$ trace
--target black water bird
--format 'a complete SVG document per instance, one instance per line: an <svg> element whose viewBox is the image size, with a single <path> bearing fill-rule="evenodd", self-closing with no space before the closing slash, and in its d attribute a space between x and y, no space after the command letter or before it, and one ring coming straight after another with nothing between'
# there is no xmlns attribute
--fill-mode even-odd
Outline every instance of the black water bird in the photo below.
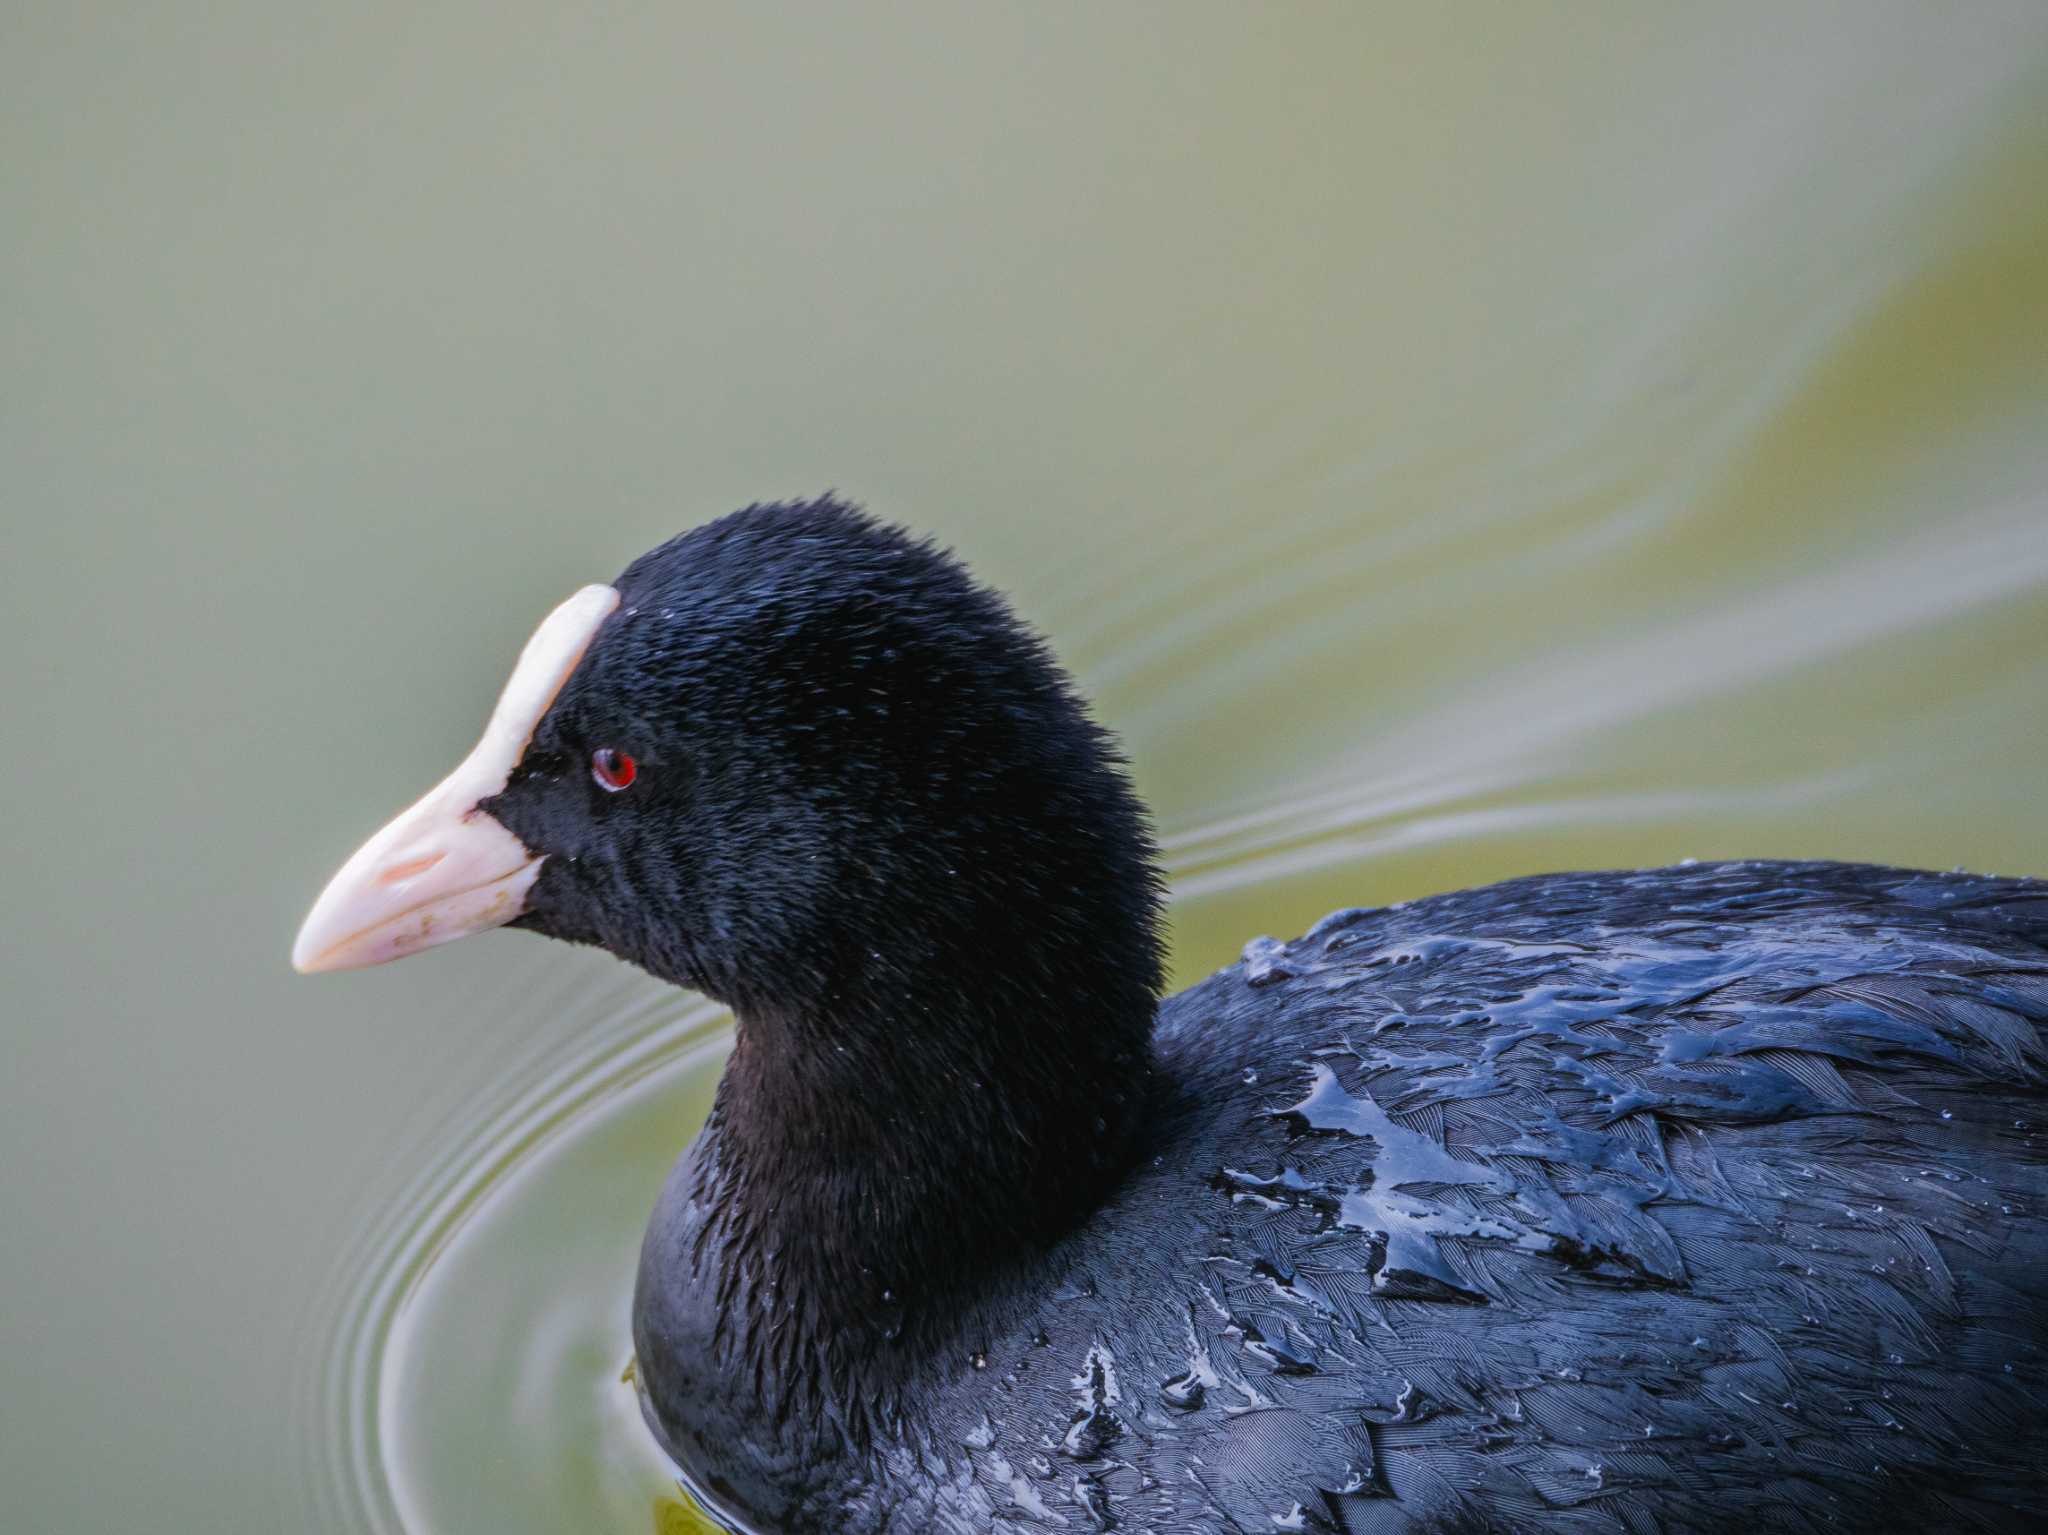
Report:
<svg viewBox="0 0 2048 1535"><path fill-rule="evenodd" d="M738 1035L710 1119L669 1178L644 1242L633 1321L644 1416L705 1502L742 1529L778 1532L1231 1532L2038 1529L2047 1513L2048 883L1837 864L1739 863L1535 878L1327 919L1296 941L1254 940L1239 963L1161 1004L1160 879L1144 816L1115 750L1039 640L949 555L831 500L751 508L683 535L565 603L532 640L476 753L345 866L309 917L294 959L305 970L368 964L503 922L604 949L733 1007Z"/></svg>

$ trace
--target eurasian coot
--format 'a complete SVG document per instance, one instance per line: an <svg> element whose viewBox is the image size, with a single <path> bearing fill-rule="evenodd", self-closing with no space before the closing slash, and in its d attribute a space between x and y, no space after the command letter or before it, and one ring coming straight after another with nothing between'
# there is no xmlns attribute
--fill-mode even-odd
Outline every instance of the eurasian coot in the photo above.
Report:
<svg viewBox="0 0 2048 1535"><path fill-rule="evenodd" d="M293 958L304 971L367 965L501 923L593 945L732 1005L738 1036L710 1117L661 1194L642 1252L633 1326L646 1419L702 1497L738 1528L782 1532L1614 1530L2041 1528L2044 1494L2044 1259L2048 1259L2048 884L1841 864L1737 863L1537 878L1330 918L1162 1003L1158 862L1120 758L1039 640L947 553L829 500L752 507L679 537L557 609L531 641L476 752L346 864L309 915Z"/></svg>

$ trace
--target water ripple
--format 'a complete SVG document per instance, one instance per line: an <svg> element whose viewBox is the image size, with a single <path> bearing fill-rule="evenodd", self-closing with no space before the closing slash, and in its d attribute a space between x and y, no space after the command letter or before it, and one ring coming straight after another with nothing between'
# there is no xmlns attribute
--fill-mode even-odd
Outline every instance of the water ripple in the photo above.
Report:
<svg viewBox="0 0 2048 1535"><path fill-rule="evenodd" d="M351 1244L331 1283L309 1305L292 1391L299 1419L292 1437L300 1453L304 1514L311 1529L364 1531L371 1535L416 1535L426 1524L403 1514L388 1463L383 1396L393 1339L410 1300L487 1196L515 1171L657 1070L721 1056L728 1034L723 1008L624 973L582 1007L605 1020L547 1038L474 1098L454 1135L440 1126L431 1152L398 1192L379 1192L376 1214Z"/></svg>

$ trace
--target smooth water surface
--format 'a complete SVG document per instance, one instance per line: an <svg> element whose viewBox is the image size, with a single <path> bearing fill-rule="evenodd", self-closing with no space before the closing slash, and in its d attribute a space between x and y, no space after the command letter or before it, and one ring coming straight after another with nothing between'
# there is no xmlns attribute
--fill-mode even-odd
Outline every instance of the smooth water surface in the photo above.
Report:
<svg viewBox="0 0 2048 1535"><path fill-rule="evenodd" d="M1328 911L1539 870L1744 855L1822 855L2048 874L2048 10L2037 4L1458 8L1194 5L567 8L516 2L413 7L14 5L0 28L0 408L6 1067L0 1074L0 1527L30 1531L673 1531L691 1528L621 1380L637 1234L665 1169L704 1112L725 1037L716 1013L595 955L499 934L364 975L302 982L284 962L297 917L340 858L465 751L524 635L554 601L680 528L751 498L836 488L951 541L1044 627L1128 745L1170 851L1183 981Z"/></svg>

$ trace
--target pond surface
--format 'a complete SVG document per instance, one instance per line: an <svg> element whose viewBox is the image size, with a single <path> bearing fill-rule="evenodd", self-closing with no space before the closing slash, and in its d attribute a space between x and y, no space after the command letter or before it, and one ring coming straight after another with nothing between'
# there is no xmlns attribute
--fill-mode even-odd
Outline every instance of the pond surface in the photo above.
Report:
<svg viewBox="0 0 2048 1535"><path fill-rule="evenodd" d="M1129 747L1170 853L1181 982L1328 911L1547 869L1773 854L2048 874L2048 8L1520 6L1508 17L1306 6L890 7L831 17L738 6L568 9L520 2L432 7L30 6L0 25L0 454L4 483L6 1069L0 1072L0 1526L33 1531L669 1532L693 1527L621 1381L637 1235L664 1172L704 1112L725 1044L721 1016L602 957L503 933L365 974L302 982L284 960L298 917L340 857L466 751L521 640L551 603L677 530L749 499L836 488L953 543L1045 629Z"/></svg>

